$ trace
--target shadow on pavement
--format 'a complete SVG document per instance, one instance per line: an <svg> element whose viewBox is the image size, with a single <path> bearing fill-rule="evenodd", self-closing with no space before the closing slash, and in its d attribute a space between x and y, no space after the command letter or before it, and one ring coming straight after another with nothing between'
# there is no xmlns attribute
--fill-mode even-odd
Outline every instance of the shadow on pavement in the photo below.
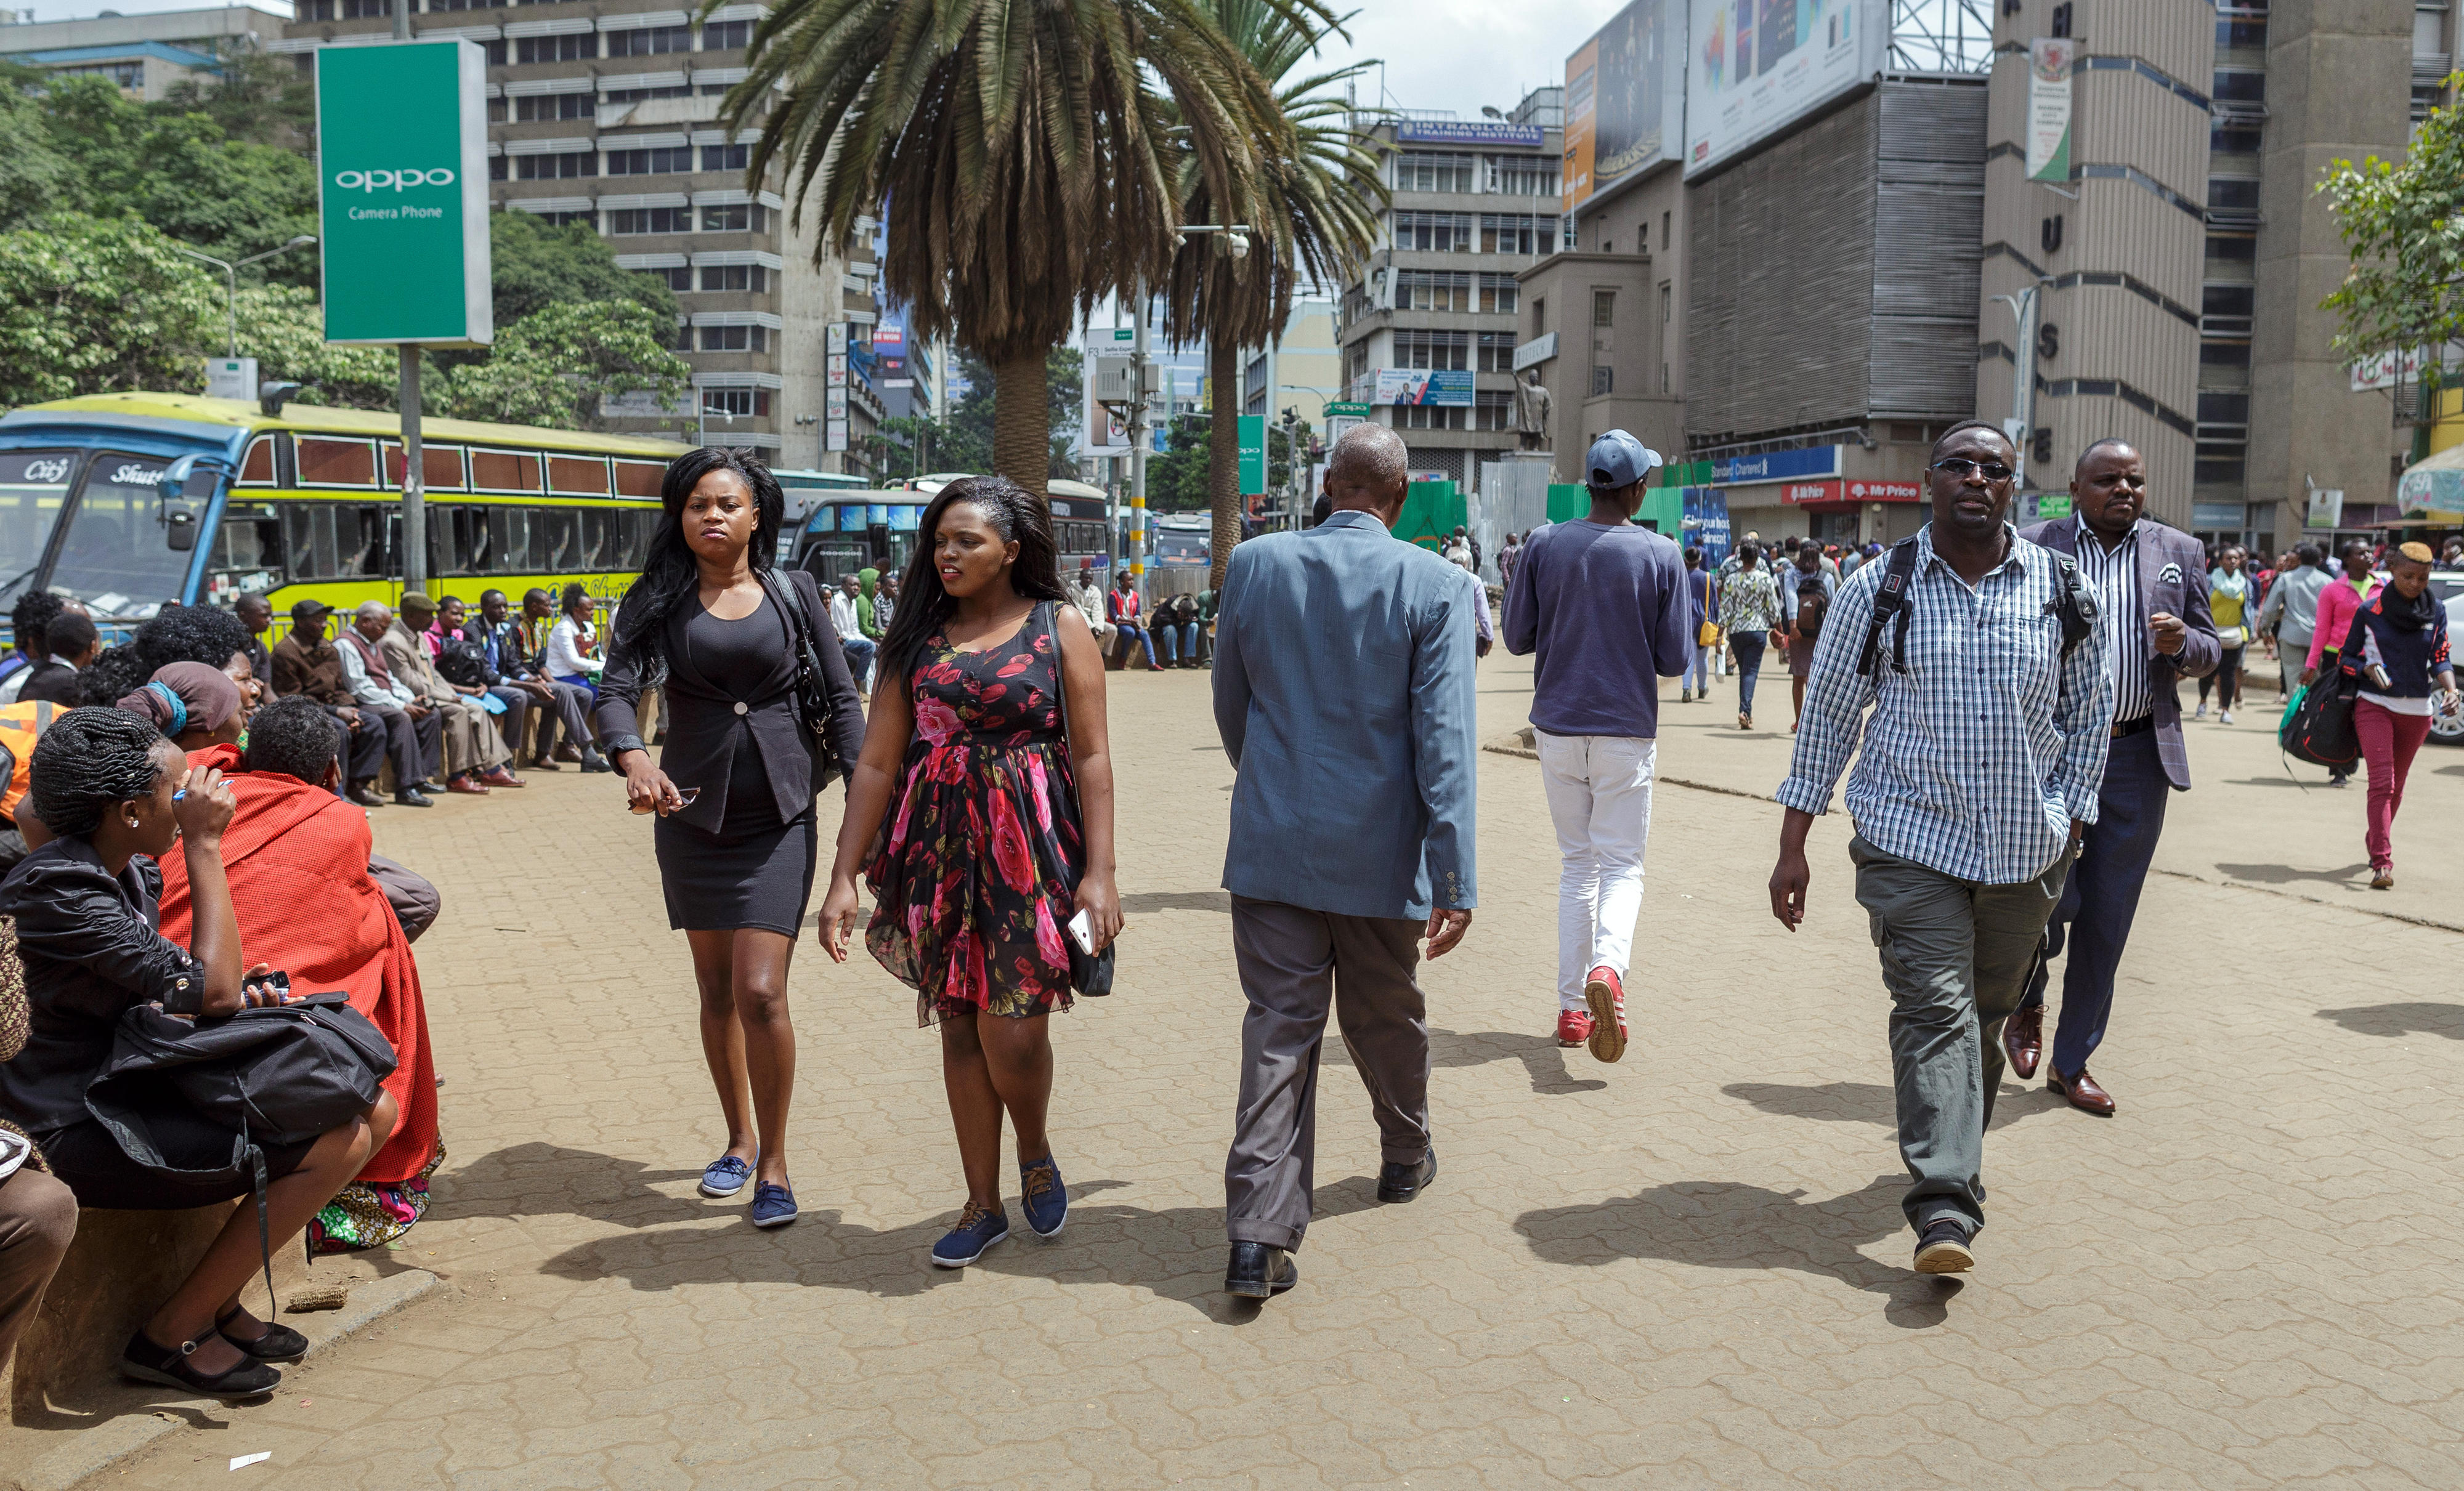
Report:
<svg viewBox="0 0 2464 1491"><path fill-rule="evenodd" d="M722 1222L695 1227L629 1223L635 1231L569 1247L541 1262L540 1273L575 1281L622 1280L638 1291L656 1292L707 1283L794 1283L900 1299L957 1284L972 1270L1049 1279L1058 1284L1109 1283L1145 1289L1159 1298L1179 1301L1211 1320L1234 1324L1256 1316L1255 1306L1220 1291L1228 1250L1221 1205L1157 1210L1090 1199L1128 1182L1098 1179L1068 1182L1071 1206L1064 1234L1048 1242L1027 1230L1014 1196L1004 1201L1013 1232L970 1269L940 1269L928 1262L929 1250L956 1219L956 1211L897 1227L876 1228L849 1221L837 1208L806 1209L795 1224L771 1232L759 1232L742 1221L742 1203L654 1196L659 1222ZM1361 1174L1316 1188L1313 1224L1375 1207L1375 1176ZM566 1175L647 1174L627 1162L577 1151L561 1151Z"/></svg>
<svg viewBox="0 0 2464 1491"><path fill-rule="evenodd" d="M2464 1042L2464 1005L2429 1002L2400 1002L2319 1011L2318 1018L2332 1020L2349 1031L2377 1037L2401 1038L2417 1032Z"/></svg>
<svg viewBox="0 0 2464 1491"><path fill-rule="evenodd" d="M1119 898L1123 915L1145 914L1169 910L1198 910L1229 914L1231 908L1229 892L1221 889L1175 892L1139 892L1125 894Z"/></svg>
<svg viewBox="0 0 2464 1491"><path fill-rule="evenodd" d="M1542 1261L1572 1266L1597 1266L1627 1259L1651 1259L1708 1268L1788 1269L1832 1278L1861 1291L1886 1296L1885 1316L1895 1326L1919 1329L1940 1324L1958 1284L1870 1260L1858 1249L1906 1232L1898 1198L1907 1183L1901 1175L1881 1175L1859 1191L1820 1202L1805 1202L1803 1190L1784 1194L1736 1182L1683 1182L1660 1186L1595 1205L1540 1209L1523 1214L1514 1224Z"/></svg>
<svg viewBox="0 0 2464 1491"><path fill-rule="evenodd" d="M1820 1121L1864 1123L1887 1129L1896 1129L1897 1121L1894 1090L1886 1085L1838 1082L1815 1085L1741 1083L1723 1087L1724 1094L1746 1101L1761 1111ZM2061 1099L2040 1085L2025 1086L2006 1081L1996 1097L1991 1129L1999 1129L2017 1119L2063 1106Z"/></svg>
<svg viewBox="0 0 2464 1491"><path fill-rule="evenodd" d="M1553 1037L1497 1032L1458 1033L1433 1027L1429 1032L1433 1068L1471 1067L1506 1060L1518 1060L1525 1065L1534 1094L1555 1095L1602 1090L1609 1085L1603 1080L1575 1078L1569 1069L1569 1059L1590 1060L1583 1048L1560 1048Z"/></svg>
<svg viewBox="0 0 2464 1491"><path fill-rule="evenodd" d="M2299 881L2316 881L2329 884L2353 885L2365 880L2370 871L2370 866L2365 862L2331 870L2302 869L2280 865L2218 863L2215 866L2218 872L2229 878L2265 884L2288 884Z"/></svg>

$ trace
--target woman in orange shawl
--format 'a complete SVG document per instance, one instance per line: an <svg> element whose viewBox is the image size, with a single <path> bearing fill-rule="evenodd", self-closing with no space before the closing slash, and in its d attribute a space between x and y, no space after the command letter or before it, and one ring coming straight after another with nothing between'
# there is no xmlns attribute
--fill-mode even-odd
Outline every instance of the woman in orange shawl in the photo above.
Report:
<svg viewBox="0 0 2464 1491"><path fill-rule="evenodd" d="M249 749L231 744L238 709L237 688L215 672L229 698L203 678L163 679L180 698L176 712L159 691L122 700L121 708L187 713L188 719L156 723L189 750L191 763L220 767L230 778L240 804L223 844L245 959L288 972L296 993L341 991L393 1043L400 1064L384 1085L402 1111L398 1128L357 1178L310 1225L312 1242L320 1252L375 1246L400 1236L427 1209L426 1178L441 1161L435 1077L418 974L407 940L383 891L368 873L371 835L364 810L334 795L335 736L323 709L300 695L275 700L248 719ZM184 864L176 857L163 865L162 925L166 937L187 937L191 910Z"/></svg>

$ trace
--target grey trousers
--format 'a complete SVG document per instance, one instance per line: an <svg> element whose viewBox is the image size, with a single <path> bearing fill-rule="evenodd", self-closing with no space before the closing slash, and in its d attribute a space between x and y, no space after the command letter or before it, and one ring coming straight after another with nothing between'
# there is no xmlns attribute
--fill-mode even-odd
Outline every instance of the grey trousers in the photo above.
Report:
<svg viewBox="0 0 2464 1491"><path fill-rule="evenodd" d="M0 1370L5 1368L26 1327L32 1323L45 1289L73 1239L79 1211L68 1186L29 1164L0 1182Z"/></svg>
<svg viewBox="0 0 2464 1491"><path fill-rule="evenodd" d="M1850 843L1859 902L1867 910L1892 1007L1889 1027L1901 1153L1913 1182L1903 1197L1903 1213L1917 1232L1948 1217L1971 1237L1983 1224L1982 1142L2004 1068L1999 1027L2020 1002L2043 930L2062 892L2072 860L2067 848L2034 879L2007 886L1969 882L1882 852L1859 836Z"/></svg>
<svg viewBox="0 0 2464 1491"><path fill-rule="evenodd" d="M1429 1150L1427 1093L1430 1061L1424 1000L1414 977L1423 924L1412 920L1341 915L1234 895L1232 914L1236 958L1248 1007L1243 1029L1243 1070L1235 1131L1226 1165L1227 1234L1233 1241L1258 1241L1287 1250L1298 1249L1312 1213L1314 1114L1323 1031L1331 1007L1345 1048L1367 1088L1379 1128L1383 1160L1415 1163Z"/></svg>

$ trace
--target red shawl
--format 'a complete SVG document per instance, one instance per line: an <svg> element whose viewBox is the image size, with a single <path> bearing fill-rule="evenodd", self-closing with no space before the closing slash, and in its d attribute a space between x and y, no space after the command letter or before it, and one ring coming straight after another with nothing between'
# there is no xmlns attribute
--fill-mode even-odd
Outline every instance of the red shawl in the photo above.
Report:
<svg viewBox="0 0 2464 1491"><path fill-rule="evenodd" d="M420 982L411 949L382 889L367 872L372 839L364 810L286 774L238 772L239 748L225 744L190 754L191 764L219 767L230 777L239 808L221 846L239 929L244 967L266 963L289 974L295 995L339 990L390 1040L400 1063L384 1085L401 1109L396 1132L356 1178L369 1183L397 1184L420 1175L437 1151L438 1129L435 1080ZM189 941L191 914L185 855L174 853L163 862L162 932L184 947Z"/></svg>

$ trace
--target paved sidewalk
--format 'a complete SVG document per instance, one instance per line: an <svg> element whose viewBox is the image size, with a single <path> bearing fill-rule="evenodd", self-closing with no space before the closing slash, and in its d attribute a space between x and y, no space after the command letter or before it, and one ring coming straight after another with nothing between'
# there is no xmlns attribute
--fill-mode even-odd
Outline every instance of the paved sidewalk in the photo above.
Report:
<svg viewBox="0 0 2464 1491"><path fill-rule="evenodd" d="M529 792L377 814L379 846L444 885L445 917L421 946L452 1158L405 1260L446 1276L450 1290L298 1371L271 1405L214 1411L112 1483L187 1488L240 1453L274 1452L243 1474L256 1487L1319 1486L2456 1485L2464 1433L2464 1114L2453 1096L2464 1028L2456 933L2259 888L2163 875L2150 884L2100 1073L2123 1107L2101 1122L2011 1086L1990 1147L1991 1221L1966 1283L1914 1276L1900 1217L1881 990L1836 817L1816 825L1812 916L1793 939L1766 910L1776 808L1747 797L1665 786L1658 799L1627 1060L1607 1068L1551 1042L1554 849L1533 764L1482 756L1481 911L1463 951L1428 968L1441 1178L1413 1205L1377 1206L1368 1105L1331 1048L1321 1113L1319 1210L1295 1291L1258 1311L1221 1297L1221 1184L1242 1015L1218 874L1231 772L1214 744L1203 674L1112 675L1129 915L1117 994L1060 1020L1055 1133L1075 1210L1058 1242L1011 1241L963 1275L929 1269L923 1256L962 1199L931 1033L914 1029L910 996L865 961L839 970L807 947L792 978L803 1041L793 1169L804 1219L768 1236L692 1190L721 1138L694 1038L688 958L665 924L648 838L608 777L535 776ZM2295 795L2251 785L2202 735L2188 831L2249 841L2246 862L2336 868L2341 841L2290 859L2266 842ZM1672 708L1662 771L1767 795L1784 765L1785 742L1723 739ZM2398 836L2426 849L2464 800L2452 756L2428 754ZM1521 724L1529 669L1499 653L1483 666L1484 735ZM2418 888L2453 915L2456 879Z"/></svg>

